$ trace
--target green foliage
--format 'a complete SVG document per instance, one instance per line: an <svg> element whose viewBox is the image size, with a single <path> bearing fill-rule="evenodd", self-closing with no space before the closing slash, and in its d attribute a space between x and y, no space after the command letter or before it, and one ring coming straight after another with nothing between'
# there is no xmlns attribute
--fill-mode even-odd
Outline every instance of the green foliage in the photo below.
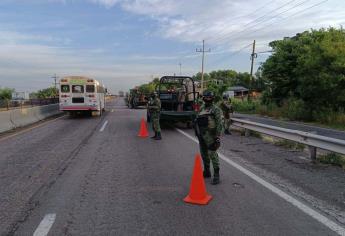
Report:
<svg viewBox="0 0 345 236"><path fill-rule="evenodd" d="M304 150L305 146L304 144L299 143L284 139L280 139L282 140L275 141L274 144L278 146L284 147L284 148L297 150L302 151Z"/></svg>
<svg viewBox="0 0 345 236"><path fill-rule="evenodd" d="M304 100L294 98L290 98L285 101L284 102L281 108L280 108L282 112L282 116L289 119L290 120L305 120L309 118L309 114L305 112L307 110L303 101Z"/></svg>
<svg viewBox="0 0 345 236"><path fill-rule="evenodd" d="M342 167L344 170L345 168L345 156L334 153L330 153L328 154L319 156L318 159L321 163L334 165Z"/></svg>
<svg viewBox="0 0 345 236"><path fill-rule="evenodd" d="M232 104L235 112L250 113L254 113L258 110L260 105L259 101L255 100L243 100L243 101L239 99L232 99Z"/></svg>
<svg viewBox="0 0 345 236"><path fill-rule="evenodd" d="M41 99L49 98L53 98L58 96L58 90L54 87L50 87L45 89L40 90L33 94L31 95L34 97Z"/></svg>
<svg viewBox="0 0 345 236"><path fill-rule="evenodd" d="M140 85L138 89L140 93L149 94L154 92L156 88L156 87L159 83L159 78L154 78L152 81L146 84L144 84Z"/></svg>
<svg viewBox="0 0 345 236"><path fill-rule="evenodd" d="M296 108L294 116L300 119L300 110L303 108L305 112L304 118L309 119L316 119L318 115L314 112L326 107L334 111L338 111L340 107L345 107L345 29L340 29L330 28L328 29L312 30L301 33L291 38L286 38L269 43L274 52L262 66L262 75L270 84L270 88L269 93L266 93L263 102L267 104L268 99L283 107L287 100L291 98L295 99L292 106Z"/></svg>
<svg viewBox="0 0 345 236"><path fill-rule="evenodd" d="M3 100L10 100L12 97L12 93L16 90L9 88L0 88L0 99Z"/></svg>

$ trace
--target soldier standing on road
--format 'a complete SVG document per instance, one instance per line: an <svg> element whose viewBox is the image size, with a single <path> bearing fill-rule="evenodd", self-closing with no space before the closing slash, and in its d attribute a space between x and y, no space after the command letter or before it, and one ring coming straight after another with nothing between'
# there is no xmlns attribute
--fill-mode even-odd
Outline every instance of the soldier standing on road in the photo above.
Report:
<svg viewBox="0 0 345 236"><path fill-rule="evenodd" d="M222 112L220 108L214 104L214 93L210 91L205 91L203 94L203 99L204 103L201 107L196 119L195 128L196 134L199 140L200 150L201 155L203 160L204 168L203 175L206 179L211 177L210 166L210 161L212 161L214 172L214 177L211 183L215 185L220 182L219 171L219 160L217 150L220 146L220 136L222 132Z"/></svg>
<svg viewBox="0 0 345 236"><path fill-rule="evenodd" d="M230 127L231 123L231 115L233 112L233 108L232 106L230 97L226 95L223 95L223 99L220 105L221 111L222 109L224 119L223 121L224 129L224 133L228 135L231 135Z"/></svg>
<svg viewBox="0 0 345 236"><path fill-rule="evenodd" d="M161 102L158 96L157 92L154 92L151 99L150 99L148 104L148 108L150 115L152 123L152 127L155 134L152 138L156 140L160 140L162 139L161 135L160 122L160 118Z"/></svg>

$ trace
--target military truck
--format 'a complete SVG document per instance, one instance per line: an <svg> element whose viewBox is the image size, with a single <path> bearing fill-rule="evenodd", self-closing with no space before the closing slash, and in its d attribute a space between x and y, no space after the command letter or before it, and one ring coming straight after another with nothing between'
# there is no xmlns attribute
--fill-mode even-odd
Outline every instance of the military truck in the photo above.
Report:
<svg viewBox="0 0 345 236"><path fill-rule="evenodd" d="M146 106L148 101L148 95L138 90L140 89L135 88L130 90L127 99L127 106L132 109L135 109L139 107L140 106Z"/></svg>
<svg viewBox="0 0 345 236"><path fill-rule="evenodd" d="M191 126L199 108L199 105L197 101L200 93L196 92L194 80L190 77L184 76L164 76L160 79L160 83L157 85L156 90L161 101L161 110L160 119L162 122L167 121L170 123L179 122L185 123L189 126ZM150 115L148 111L147 116L147 120L150 121Z"/></svg>

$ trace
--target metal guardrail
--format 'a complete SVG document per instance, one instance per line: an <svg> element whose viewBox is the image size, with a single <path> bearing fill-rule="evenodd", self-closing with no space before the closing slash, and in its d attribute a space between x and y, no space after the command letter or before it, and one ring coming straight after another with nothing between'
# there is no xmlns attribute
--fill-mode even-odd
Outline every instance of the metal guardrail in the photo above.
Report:
<svg viewBox="0 0 345 236"><path fill-rule="evenodd" d="M305 132L297 130L283 128L250 121L236 118L232 118L232 125L243 128L247 130L251 130L268 135L277 137L308 145L311 153L311 159L316 159L316 148L318 148L330 151L341 154L345 154L345 140L337 139L319 135L308 132Z"/></svg>

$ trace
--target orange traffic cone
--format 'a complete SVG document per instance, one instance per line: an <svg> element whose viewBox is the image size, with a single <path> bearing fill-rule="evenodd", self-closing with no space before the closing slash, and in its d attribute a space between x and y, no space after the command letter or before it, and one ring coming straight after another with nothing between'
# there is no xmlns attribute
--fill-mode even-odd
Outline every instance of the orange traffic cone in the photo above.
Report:
<svg viewBox="0 0 345 236"><path fill-rule="evenodd" d="M201 163L201 159L200 154L197 154L195 158L195 162L193 174L191 183L190 187L190 191L188 196L184 198L184 202L189 203L202 205L206 205L212 198L212 196L207 193L203 176Z"/></svg>
<svg viewBox="0 0 345 236"><path fill-rule="evenodd" d="M149 135L147 128L146 123L144 118L141 119L141 123L140 130L138 136L144 138L148 137Z"/></svg>

